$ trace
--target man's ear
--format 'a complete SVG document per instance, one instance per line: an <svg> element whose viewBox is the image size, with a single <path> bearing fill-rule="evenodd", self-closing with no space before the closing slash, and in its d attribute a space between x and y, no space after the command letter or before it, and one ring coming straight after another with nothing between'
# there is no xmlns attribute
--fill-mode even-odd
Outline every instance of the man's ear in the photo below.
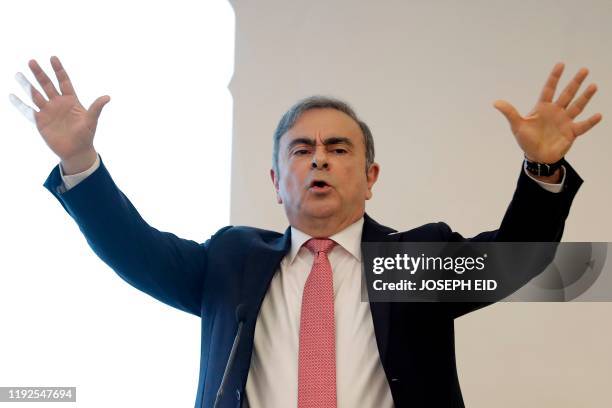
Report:
<svg viewBox="0 0 612 408"><path fill-rule="evenodd" d="M372 188L375 183L377 180L380 170L380 166L376 163L372 163L366 173L367 181L367 185L366 200L369 200L372 196Z"/></svg>
<svg viewBox="0 0 612 408"><path fill-rule="evenodd" d="M277 203L282 204L282 199L279 193L279 181L274 169L270 169L270 176L276 193Z"/></svg>

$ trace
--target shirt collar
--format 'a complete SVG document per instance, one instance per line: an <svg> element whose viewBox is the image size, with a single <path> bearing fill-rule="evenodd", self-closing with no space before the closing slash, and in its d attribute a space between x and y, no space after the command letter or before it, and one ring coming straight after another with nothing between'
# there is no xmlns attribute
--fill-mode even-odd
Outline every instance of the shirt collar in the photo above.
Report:
<svg viewBox="0 0 612 408"><path fill-rule="evenodd" d="M362 216L360 219L343 230L335 234L329 238L335 241L340 246L348 252L359 261L361 261L361 241L364 219ZM312 238L312 237L296 228L292 226L291 229L291 247L288 260L290 264L293 262L299 251L305 242Z"/></svg>

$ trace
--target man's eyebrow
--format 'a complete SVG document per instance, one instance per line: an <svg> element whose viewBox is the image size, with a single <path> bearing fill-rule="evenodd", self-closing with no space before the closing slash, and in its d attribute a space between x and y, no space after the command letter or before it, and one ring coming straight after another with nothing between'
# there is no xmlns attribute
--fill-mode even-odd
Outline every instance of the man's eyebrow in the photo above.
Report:
<svg viewBox="0 0 612 408"><path fill-rule="evenodd" d="M340 144L345 144L351 147L355 146L353 143L348 137L340 136L333 136L326 138L323 142L324 146ZM311 138L303 137L299 137L294 139L290 142L288 146L288 150L292 148L297 145L315 146L316 144L315 140Z"/></svg>
<svg viewBox="0 0 612 408"><path fill-rule="evenodd" d="M340 136L333 136L324 140L324 145L328 145L345 144L351 147L353 147L353 143L348 137Z"/></svg>
<svg viewBox="0 0 612 408"><path fill-rule="evenodd" d="M310 138L304 137L298 137L300 138L293 139L289 144L287 148L287 150L289 150L295 146L298 145L303 145L314 146L316 145L315 140Z"/></svg>

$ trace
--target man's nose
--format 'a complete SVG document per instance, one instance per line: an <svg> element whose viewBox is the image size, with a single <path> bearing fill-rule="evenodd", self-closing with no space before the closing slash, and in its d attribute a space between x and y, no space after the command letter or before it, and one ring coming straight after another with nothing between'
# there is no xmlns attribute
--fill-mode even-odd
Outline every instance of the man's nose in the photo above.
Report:
<svg viewBox="0 0 612 408"><path fill-rule="evenodd" d="M312 161L311 166L314 169L327 169L329 166L325 149L316 149L315 153L314 153Z"/></svg>

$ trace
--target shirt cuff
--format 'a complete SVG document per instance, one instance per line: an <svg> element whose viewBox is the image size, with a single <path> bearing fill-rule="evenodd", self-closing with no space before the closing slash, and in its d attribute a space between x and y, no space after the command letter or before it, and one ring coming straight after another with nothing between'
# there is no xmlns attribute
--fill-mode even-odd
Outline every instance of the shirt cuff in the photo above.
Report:
<svg viewBox="0 0 612 408"><path fill-rule="evenodd" d="M81 173L77 173L73 175L64 175L62 167L60 162L59 169L60 173L63 184L66 191L67 191L74 187L90 175L97 170L100 164L100 158L98 153L96 159L93 165L89 168Z"/></svg>
<svg viewBox="0 0 612 408"><path fill-rule="evenodd" d="M531 175L529 171L527 171L526 162L523 167L526 174L529 177L542 187L544 189L552 193L558 193L562 191L565 180L566 175L566 171L565 166L561 166L563 173L562 179L560 183L556 184L548 183L538 180Z"/></svg>

